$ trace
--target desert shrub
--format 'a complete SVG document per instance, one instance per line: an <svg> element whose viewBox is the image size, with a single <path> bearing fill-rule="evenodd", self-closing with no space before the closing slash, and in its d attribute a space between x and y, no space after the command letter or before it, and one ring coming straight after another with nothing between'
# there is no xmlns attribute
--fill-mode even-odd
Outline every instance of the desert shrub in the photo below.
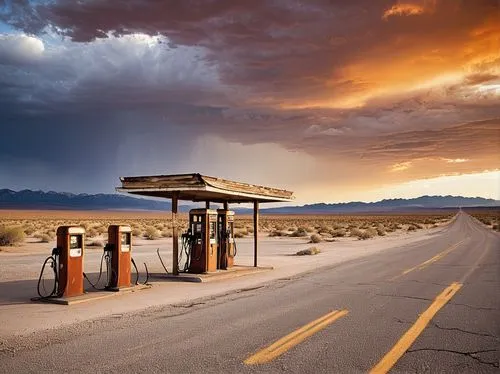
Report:
<svg viewBox="0 0 500 374"><path fill-rule="evenodd" d="M349 236L352 237L358 237L358 238L362 235L363 231L356 227L352 227L354 228L350 228L350 231Z"/></svg>
<svg viewBox="0 0 500 374"><path fill-rule="evenodd" d="M322 252L318 249L319 248L313 247L299 251L295 254L299 256L308 255L315 255L320 253Z"/></svg>
<svg viewBox="0 0 500 374"><path fill-rule="evenodd" d="M163 229L165 230L161 231L161 236L164 237L169 238L173 236L172 229Z"/></svg>
<svg viewBox="0 0 500 374"><path fill-rule="evenodd" d="M234 238L244 238L246 236L243 231L235 231L234 236Z"/></svg>
<svg viewBox="0 0 500 374"><path fill-rule="evenodd" d="M384 226L385 225L379 224L376 229L378 235L381 236L385 236L386 234L386 230Z"/></svg>
<svg viewBox="0 0 500 374"><path fill-rule="evenodd" d="M320 243L322 241L322 237L320 235L316 234L312 234L310 237L311 244L312 243Z"/></svg>
<svg viewBox="0 0 500 374"><path fill-rule="evenodd" d="M363 232L362 239L368 239L378 235L378 233L376 229L373 228L369 228Z"/></svg>
<svg viewBox="0 0 500 374"><path fill-rule="evenodd" d="M35 228L31 226L24 228L24 232L26 236L30 236L34 234L36 230L35 229Z"/></svg>
<svg viewBox="0 0 500 374"><path fill-rule="evenodd" d="M237 229L241 229L245 228L245 224L243 222L239 222L237 220L234 224L234 228Z"/></svg>
<svg viewBox="0 0 500 374"><path fill-rule="evenodd" d="M365 240L373 237L377 235L377 230L376 230L372 228L369 228L365 230L355 229L353 229L351 230L350 235L352 237L356 237L360 240Z"/></svg>
<svg viewBox="0 0 500 374"><path fill-rule="evenodd" d="M407 231L416 231L417 229L418 228L414 225L409 225L407 229Z"/></svg>
<svg viewBox="0 0 500 374"><path fill-rule="evenodd" d="M290 236L295 237L304 237L308 236L308 234L307 230L303 227L300 227L298 228L290 234Z"/></svg>
<svg viewBox="0 0 500 374"><path fill-rule="evenodd" d="M332 238L333 237L342 237L346 236L346 230L342 228L338 228L331 231Z"/></svg>
<svg viewBox="0 0 500 374"><path fill-rule="evenodd" d="M97 230L93 228L88 228L90 229L86 230L86 236L90 238L95 237L99 236L98 235L98 231Z"/></svg>
<svg viewBox="0 0 500 374"><path fill-rule="evenodd" d="M330 227L324 224L317 226L317 231L320 233L330 233L331 229Z"/></svg>
<svg viewBox="0 0 500 374"><path fill-rule="evenodd" d="M99 235L101 235L108 232L108 227L107 229L106 225L99 225L101 226L96 226L95 229Z"/></svg>
<svg viewBox="0 0 500 374"><path fill-rule="evenodd" d="M16 245L22 243L25 237L25 234L22 227L8 227L2 226L0 229L0 246L11 246Z"/></svg>
<svg viewBox="0 0 500 374"><path fill-rule="evenodd" d="M142 230L141 230L138 228L134 228L132 231L132 236L138 237L142 236Z"/></svg>
<svg viewBox="0 0 500 374"><path fill-rule="evenodd" d="M268 236L271 237L278 237L287 236L285 235L287 234L282 231L278 230L274 230L270 232Z"/></svg>
<svg viewBox="0 0 500 374"><path fill-rule="evenodd" d="M49 243L52 239L52 238L49 234L45 233L41 233L36 235L35 234L35 238L40 239L38 240L42 243Z"/></svg>
<svg viewBox="0 0 500 374"><path fill-rule="evenodd" d="M145 230L144 237L149 240L155 240L160 238L160 235L158 231L155 227L151 226L147 226Z"/></svg>

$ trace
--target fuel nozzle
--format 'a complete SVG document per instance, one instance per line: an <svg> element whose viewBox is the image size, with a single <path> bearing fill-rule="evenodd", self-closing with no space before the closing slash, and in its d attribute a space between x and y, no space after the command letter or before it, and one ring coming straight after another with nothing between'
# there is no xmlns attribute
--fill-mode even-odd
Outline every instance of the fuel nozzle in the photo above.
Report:
<svg viewBox="0 0 500 374"><path fill-rule="evenodd" d="M56 247L52 249L52 256L59 256L61 253L61 247Z"/></svg>

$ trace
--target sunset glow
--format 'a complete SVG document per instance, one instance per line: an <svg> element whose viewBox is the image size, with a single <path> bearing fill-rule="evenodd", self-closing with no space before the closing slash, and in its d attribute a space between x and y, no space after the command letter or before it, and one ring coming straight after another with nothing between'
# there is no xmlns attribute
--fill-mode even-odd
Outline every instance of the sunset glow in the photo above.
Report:
<svg viewBox="0 0 500 374"><path fill-rule="evenodd" d="M126 8L111 0L70 2L58 1L8 2L0 11L0 122L6 136L0 138L0 187L54 189L81 192L112 192L120 175L189 172L193 171L295 190L299 202L329 201L362 198L369 200L389 194L448 194L498 196L500 155L500 8L497 0L460 1L430 0L343 2L254 2L250 1L180 2L133 1ZM89 187L81 184L90 176L93 182Z"/></svg>

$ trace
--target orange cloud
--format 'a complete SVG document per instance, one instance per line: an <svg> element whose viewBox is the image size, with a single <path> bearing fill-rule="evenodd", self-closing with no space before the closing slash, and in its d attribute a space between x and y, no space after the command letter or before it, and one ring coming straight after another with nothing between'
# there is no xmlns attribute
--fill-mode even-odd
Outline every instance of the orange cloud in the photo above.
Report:
<svg viewBox="0 0 500 374"><path fill-rule="evenodd" d="M394 5L390 8L385 11L382 18L386 20L392 16L403 16L420 15L425 12L425 8L419 5L408 3L399 3Z"/></svg>
<svg viewBox="0 0 500 374"><path fill-rule="evenodd" d="M408 169L412 166L412 162L408 162L410 161L406 162L397 163L391 166L390 169L393 173L394 172L404 171Z"/></svg>

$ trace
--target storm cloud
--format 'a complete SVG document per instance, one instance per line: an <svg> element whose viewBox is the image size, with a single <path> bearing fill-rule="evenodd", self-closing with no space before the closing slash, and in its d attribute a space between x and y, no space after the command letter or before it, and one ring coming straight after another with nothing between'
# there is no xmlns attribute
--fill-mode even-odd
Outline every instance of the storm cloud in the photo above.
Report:
<svg viewBox="0 0 500 374"><path fill-rule="evenodd" d="M0 122L4 136L0 138L0 173L3 185L49 188L62 172L58 189L81 190L80 180L91 177L95 185L82 188L88 192L108 190L116 184L118 175L197 171L300 190L313 183L344 187L364 185L369 188L416 179L497 169L500 161L500 6L497 0L348 1L157 1L135 0L45 1L9 0L0 12L0 19L15 30L0 36ZM247 160L257 151L272 154L275 162L250 167ZM232 155L225 158L215 147L231 149ZM461 159L468 162L446 162Z"/></svg>

